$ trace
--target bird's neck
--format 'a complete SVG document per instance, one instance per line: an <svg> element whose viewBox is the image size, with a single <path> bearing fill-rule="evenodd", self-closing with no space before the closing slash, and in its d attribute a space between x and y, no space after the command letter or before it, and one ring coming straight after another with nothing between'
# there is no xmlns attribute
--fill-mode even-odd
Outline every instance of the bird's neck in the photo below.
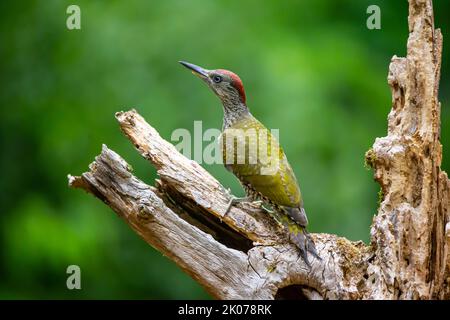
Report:
<svg viewBox="0 0 450 320"><path fill-rule="evenodd" d="M228 128L238 121L244 117L250 116L250 113L248 108L245 104L241 102L235 103L228 101L222 101L224 113L223 124L223 129Z"/></svg>

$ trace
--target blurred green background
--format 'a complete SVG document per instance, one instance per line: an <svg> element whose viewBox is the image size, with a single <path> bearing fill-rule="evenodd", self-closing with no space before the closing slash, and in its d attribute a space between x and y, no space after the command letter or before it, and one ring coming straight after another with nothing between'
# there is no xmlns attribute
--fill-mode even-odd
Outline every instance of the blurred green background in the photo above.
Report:
<svg viewBox="0 0 450 320"><path fill-rule="evenodd" d="M166 258L143 241L104 204L81 191L68 189L66 175L83 173L105 143L132 164L138 177L152 184L156 171L139 156L127 139L120 133L113 113L135 107L168 140L176 127L192 129L194 120L203 120L203 128L221 128L222 111L218 99L198 80L176 62L182 59L209 68L226 68L239 73L246 87L248 104L253 114L269 127L280 129L280 139L300 182L312 232L335 233L353 240L368 240L371 220L376 211L379 187L372 179L372 172L364 168L364 155L376 137L385 135L391 99L386 79L389 62L394 54L404 57L408 32L406 0L229 1L170 0L166 1L78 1L43 0L39 1L0 1L0 137L2 149L0 159L2 174L0 180L0 298L208 298L204 290ZM448 49L450 26L448 16L450 1L434 0L436 25L444 30L444 51L440 97L442 102L442 140L445 154L450 150L449 101L450 89ZM204 166L236 194L243 194L237 180L220 165ZM66 267L72 264L80 265L82 273L82 290L66 290ZM82 29L70 31L66 28L66 7L77 3L81 8ZM366 29L366 9L371 3L381 7L382 30ZM450 164L446 155L443 166L448 171Z"/></svg>

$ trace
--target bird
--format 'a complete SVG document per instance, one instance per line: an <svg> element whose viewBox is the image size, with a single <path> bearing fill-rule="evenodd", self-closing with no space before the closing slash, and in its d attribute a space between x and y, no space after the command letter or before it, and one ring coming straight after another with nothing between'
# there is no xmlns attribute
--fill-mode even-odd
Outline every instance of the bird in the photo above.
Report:
<svg viewBox="0 0 450 320"><path fill-rule="evenodd" d="M240 202L248 201L261 203L264 209L286 228L289 234L289 238L299 249L300 255L307 265L311 266L308 256L309 252L316 258L321 260L316 250L315 244L306 229L308 222L298 182L293 170L288 161L286 156L277 139L265 126L252 115L247 105L243 82L237 74L224 69L209 70L185 61L178 62L202 80L221 100L223 108L223 123L220 144L224 164L226 169L230 171L237 177L245 191L247 197L239 198L230 194L230 200L224 215L226 215L232 206ZM263 205L268 204L273 210Z"/></svg>

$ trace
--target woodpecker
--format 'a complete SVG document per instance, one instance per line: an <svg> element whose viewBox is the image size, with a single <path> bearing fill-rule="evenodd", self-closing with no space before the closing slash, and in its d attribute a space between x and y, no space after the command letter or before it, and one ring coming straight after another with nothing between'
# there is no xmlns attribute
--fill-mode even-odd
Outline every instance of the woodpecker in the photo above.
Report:
<svg viewBox="0 0 450 320"><path fill-rule="evenodd" d="M290 240L299 248L300 254L304 261L309 266L308 252L319 260L314 243L306 229L308 222L299 186L295 175L284 153L277 140L266 127L251 114L246 103L246 96L241 79L234 73L225 69L208 70L196 65L182 61L178 61L205 82L210 89L219 97L223 106L223 124L220 144L225 167L239 179L247 195L244 199L232 196L225 214L229 211L231 206L241 201L259 201L270 206L273 210L263 207L288 230ZM263 160L264 151L266 154Z"/></svg>

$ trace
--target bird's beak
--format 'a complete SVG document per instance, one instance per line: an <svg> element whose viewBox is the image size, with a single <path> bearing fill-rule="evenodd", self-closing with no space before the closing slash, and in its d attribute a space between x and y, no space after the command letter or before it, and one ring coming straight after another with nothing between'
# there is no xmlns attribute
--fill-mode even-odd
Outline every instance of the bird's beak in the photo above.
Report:
<svg viewBox="0 0 450 320"><path fill-rule="evenodd" d="M205 80L208 76L208 71L210 70L207 70L201 67L187 62L181 61L178 62L181 64L192 71L192 73L196 75Z"/></svg>

